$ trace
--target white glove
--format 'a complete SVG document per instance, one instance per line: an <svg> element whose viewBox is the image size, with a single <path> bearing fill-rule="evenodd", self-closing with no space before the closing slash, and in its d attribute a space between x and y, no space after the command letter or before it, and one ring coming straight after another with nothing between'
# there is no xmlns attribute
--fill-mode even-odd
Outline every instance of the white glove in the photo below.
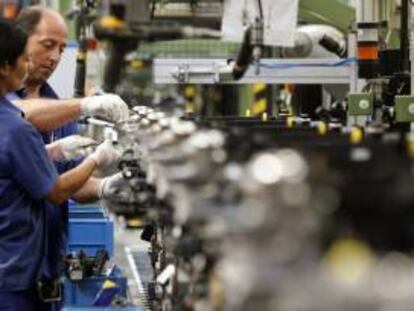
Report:
<svg viewBox="0 0 414 311"><path fill-rule="evenodd" d="M101 144L96 148L96 149L89 157L93 159L96 163L98 167L105 166L107 166L117 161L121 156L121 152L119 152L110 140L106 140Z"/></svg>
<svg viewBox="0 0 414 311"><path fill-rule="evenodd" d="M81 107L81 114L84 116L96 117L100 117L107 121L116 122L128 120L129 116L129 111L128 106L118 95L112 94L105 94L105 95L85 97L81 102L80 109Z"/></svg>
<svg viewBox="0 0 414 311"><path fill-rule="evenodd" d="M56 141L46 145L46 149L48 153L50 159L54 161L61 162L70 161L86 155L88 154L88 148L92 147L97 145L96 141L90 138L77 135L72 135Z"/></svg>
<svg viewBox="0 0 414 311"><path fill-rule="evenodd" d="M99 186L97 195L99 199L107 200L112 202L123 203L129 203L131 196L131 190L130 185L128 180L124 178L122 172L121 172L105 178L103 178Z"/></svg>

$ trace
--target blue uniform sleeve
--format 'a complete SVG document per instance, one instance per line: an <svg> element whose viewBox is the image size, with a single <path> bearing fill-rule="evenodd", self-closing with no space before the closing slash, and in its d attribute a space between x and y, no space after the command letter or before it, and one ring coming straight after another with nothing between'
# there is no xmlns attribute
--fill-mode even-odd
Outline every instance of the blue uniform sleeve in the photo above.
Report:
<svg viewBox="0 0 414 311"><path fill-rule="evenodd" d="M61 136L62 136L61 138L73 135L78 135L80 134L79 127L77 122L71 122L69 123L63 127L63 130Z"/></svg>
<svg viewBox="0 0 414 311"><path fill-rule="evenodd" d="M13 178L35 199L39 199L43 198L53 189L58 177L57 171L48 156L41 137L29 123L25 122L19 122L11 131L11 136L8 142L8 151Z"/></svg>
<svg viewBox="0 0 414 311"><path fill-rule="evenodd" d="M22 99L14 92L10 92L6 95L6 99L7 99L12 102L13 101Z"/></svg>

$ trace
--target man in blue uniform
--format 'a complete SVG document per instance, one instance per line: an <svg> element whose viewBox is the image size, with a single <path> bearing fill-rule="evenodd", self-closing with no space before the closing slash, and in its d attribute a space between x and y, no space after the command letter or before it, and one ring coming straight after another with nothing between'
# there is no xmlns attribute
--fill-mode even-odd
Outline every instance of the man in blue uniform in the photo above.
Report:
<svg viewBox="0 0 414 311"><path fill-rule="evenodd" d="M19 15L16 22L29 34L28 51L30 58L28 74L24 82L24 88L16 92L8 94L7 98L21 108L25 114L25 118L29 121L38 129L42 136L45 144L72 135L80 133L76 122L80 116L97 116L115 122L128 119L129 115L128 107L120 97L114 94L86 97L82 99L66 99L60 100L47 81L57 67L67 43L68 31L65 21L59 13L49 8L41 6L33 6L25 8ZM103 189L109 189L108 183L114 180L108 178L103 180L91 178L88 182L73 198L79 202L88 202L97 200L102 196L110 200L111 193ZM57 170L61 173L72 167L76 166L76 162L57 164Z"/></svg>
<svg viewBox="0 0 414 311"><path fill-rule="evenodd" d="M25 51L27 39L25 32L15 26L12 22L0 18L0 181L0 311L36 311L43 310L39 303L36 284L40 279L40 272L45 258L47 237L51 234L48 230L46 221L48 210L45 203L50 202L58 206L79 190L97 167L110 164L118 158L111 145L107 143L100 145L93 154L89 156L75 168L59 176L46 151L41 137L31 124L24 119L22 111L5 98L6 94L19 88L26 74L28 57Z"/></svg>
<svg viewBox="0 0 414 311"><path fill-rule="evenodd" d="M128 118L129 114L127 105L117 96L112 94L75 99L59 100L57 95L47 82L59 63L63 51L66 46L68 31L65 21L59 13L49 8L38 6L32 6L22 11L17 21L29 33L28 48L30 59L28 74L24 84L24 88L14 93L9 94L8 98L19 105L25 113L27 118L40 132L44 143L48 144L68 136L78 134L78 127L75 121L80 115L99 116L116 122ZM48 255L48 264L44 265L43 277L45 282L51 282L59 276L62 263L62 257L66 248L68 217L68 202L64 202L58 209L54 205L49 206L49 212L48 226L54 234L50 235L48 243L49 250ZM111 199L113 187L110 185L119 183L120 175L104 178L105 179L90 178L79 191L71 197L75 200L82 203L95 201L102 198ZM72 161L64 163L55 163L58 173L61 174L77 166L79 162ZM34 106L37 113L31 113ZM44 111L40 110L44 106Z"/></svg>
<svg viewBox="0 0 414 311"><path fill-rule="evenodd" d="M118 95L108 94L77 99L54 100L57 96L47 83L48 78L52 75L59 63L68 41L68 30L64 19L59 13L49 8L40 6L31 6L24 9L19 15L17 21L29 34L28 50L31 61L29 67L29 71L24 90L17 95L29 100L21 101L21 108L25 113L28 120L32 122L39 131L47 131L76 120L81 116L97 116L110 121L116 122L128 119L129 113L128 106ZM35 108L34 114L31 108ZM50 99L45 102L45 98Z"/></svg>

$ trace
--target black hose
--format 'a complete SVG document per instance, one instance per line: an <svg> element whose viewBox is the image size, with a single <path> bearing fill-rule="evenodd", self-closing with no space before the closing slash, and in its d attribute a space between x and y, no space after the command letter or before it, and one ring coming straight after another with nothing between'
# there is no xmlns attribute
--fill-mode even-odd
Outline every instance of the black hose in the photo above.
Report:
<svg viewBox="0 0 414 311"><path fill-rule="evenodd" d="M106 92L115 92L117 86L121 80L122 71L125 66L124 65L125 56L130 52L137 48L138 44L137 40L131 39L114 39L110 41L108 53L108 57L104 66L103 83L102 89Z"/></svg>
<svg viewBox="0 0 414 311"><path fill-rule="evenodd" d="M257 0L258 4L259 11L259 15L262 20L264 19L263 7L262 2L261 0Z"/></svg>
<svg viewBox="0 0 414 311"><path fill-rule="evenodd" d="M78 43L78 48L76 62L76 72L74 84L74 97L80 98L85 96L86 72L87 60L87 49L86 26L87 28L86 22L87 8L81 8L81 10L74 15L75 21L75 28L76 36Z"/></svg>
<svg viewBox="0 0 414 311"><path fill-rule="evenodd" d="M83 40L79 41L79 45L77 57L76 62L76 71L74 87L74 97L79 98L84 97L85 95L86 73L86 64L87 50L87 46L86 39L81 39Z"/></svg>
<svg viewBox="0 0 414 311"><path fill-rule="evenodd" d="M241 47L232 72L233 77L236 81L243 77L248 68L252 58L253 47L251 44L251 28L247 28L245 32L243 42Z"/></svg>
<svg viewBox="0 0 414 311"><path fill-rule="evenodd" d="M319 42L319 44L323 47L328 51L335 54L341 58L345 58L347 55L347 49L341 45L338 41L333 38L332 37L325 34Z"/></svg>
<svg viewBox="0 0 414 311"><path fill-rule="evenodd" d="M410 68L409 67L409 0L402 0L401 15L401 22L400 39L401 61L401 66L400 68L402 72L409 72Z"/></svg>

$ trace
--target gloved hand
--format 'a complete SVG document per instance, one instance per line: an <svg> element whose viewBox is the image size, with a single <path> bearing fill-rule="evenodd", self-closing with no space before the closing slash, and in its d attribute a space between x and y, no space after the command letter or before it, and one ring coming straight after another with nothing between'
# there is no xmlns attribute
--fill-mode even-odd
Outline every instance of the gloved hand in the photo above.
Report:
<svg viewBox="0 0 414 311"><path fill-rule="evenodd" d="M90 138L77 135L72 135L56 141L46 145L46 149L51 160L59 162L70 161L80 157L88 155L88 148L97 145L96 141Z"/></svg>
<svg viewBox="0 0 414 311"><path fill-rule="evenodd" d="M109 165L117 161L121 156L121 152L118 150L116 148L110 140L105 140L104 142L99 145L96 149L89 157L93 159L96 163L98 167L105 166Z"/></svg>
<svg viewBox="0 0 414 311"><path fill-rule="evenodd" d="M131 198L131 190L130 185L128 180L124 178L122 172L120 172L108 177L104 178L101 182L98 189L98 198L118 203L128 203Z"/></svg>
<svg viewBox="0 0 414 311"><path fill-rule="evenodd" d="M82 99L80 107L81 109L81 113L83 116L98 117L102 118L107 121L116 122L127 120L129 117L129 111L128 106L118 95L112 94L104 94L106 95L94 96L86 97Z"/></svg>

